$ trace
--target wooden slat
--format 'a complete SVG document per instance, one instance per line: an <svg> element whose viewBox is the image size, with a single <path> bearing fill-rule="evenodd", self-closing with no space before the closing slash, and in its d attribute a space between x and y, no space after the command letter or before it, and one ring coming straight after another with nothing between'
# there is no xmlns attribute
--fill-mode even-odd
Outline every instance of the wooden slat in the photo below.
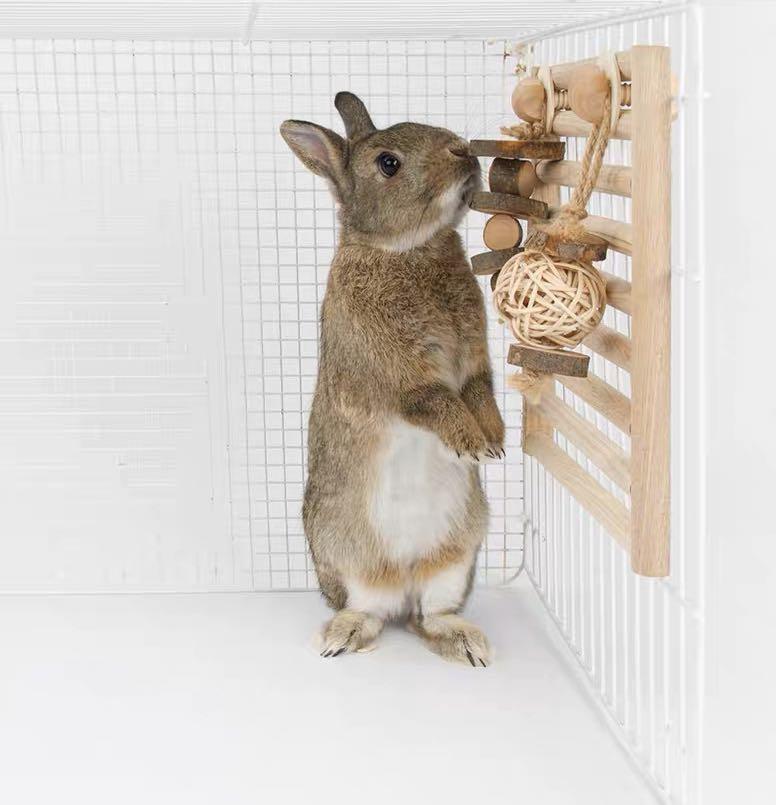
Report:
<svg viewBox="0 0 776 805"><path fill-rule="evenodd" d="M559 350L541 349L519 344L512 344L509 349L507 363L542 373L587 377L589 363L589 355L578 352Z"/></svg>
<svg viewBox="0 0 776 805"><path fill-rule="evenodd" d="M630 459L628 454L593 424L584 418L555 394L544 394L537 408L540 414L582 452L586 456L609 478L618 486L626 492L630 491Z"/></svg>
<svg viewBox="0 0 776 805"><path fill-rule="evenodd" d="M591 374L586 378L563 377L559 376L557 380L579 397L590 405L626 434L630 434L631 414L631 402L625 395L595 375Z"/></svg>
<svg viewBox="0 0 776 805"><path fill-rule="evenodd" d="M559 160L557 161L541 161L536 166L536 175L542 182L558 184L569 187L576 187L579 183L581 172L581 166L579 162L568 160ZM599 191L630 198L632 185L631 170L629 166L611 165L602 165L595 187Z"/></svg>
<svg viewBox="0 0 776 805"><path fill-rule="evenodd" d="M594 125L584 120L571 111L562 110L556 112L553 118L552 127L552 133L562 136L588 137ZM610 137L614 139L632 140L632 114L630 110L625 109L621 113L616 126Z"/></svg>
<svg viewBox="0 0 776 805"><path fill-rule="evenodd" d="M560 89L568 89L571 77L575 69L584 64L597 64L599 60L597 56L575 62L570 62L553 65L550 69L554 85ZM622 51L615 54L620 75L623 81L627 81L631 80L632 71L630 51Z"/></svg>
<svg viewBox="0 0 776 805"><path fill-rule="evenodd" d="M509 194L486 192L475 192L469 205L472 209L482 212L494 214L499 213L505 213L512 216L522 218L546 218L549 214L548 205L538 200Z"/></svg>
<svg viewBox="0 0 776 805"><path fill-rule="evenodd" d="M490 251L472 256L471 260L472 270L475 275L489 275L500 270L510 257L523 250L519 247L511 249L506 249Z"/></svg>
<svg viewBox="0 0 776 805"><path fill-rule="evenodd" d="M602 271L601 273L606 282L607 304L631 316L632 308L631 298L632 292L631 283L626 280L615 276L607 272Z"/></svg>
<svg viewBox="0 0 776 805"><path fill-rule="evenodd" d="M624 548L628 548L630 516L626 507L596 481L552 441L552 437L539 433L531 433L524 441L524 452L534 457L548 470L607 531Z"/></svg>
<svg viewBox="0 0 776 805"><path fill-rule="evenodd" d="M628 337L605 325L600 325L584 338L583 342L587 347L626 371L631 371L631 354L632 350L631 341Z"/></svg>
<svg viewBox="0 0 776 805"><path fill-rule="evenodd" d="M671 90L670 59L668 47L638 46L631 49L633 79L632 92L632 112L638 136L632 146L633 191L632 334L633 343L632 400L632 527L631 566L639 575L666 576L669 570L670 516L670 202L671 171L670 162Z"/></svg>

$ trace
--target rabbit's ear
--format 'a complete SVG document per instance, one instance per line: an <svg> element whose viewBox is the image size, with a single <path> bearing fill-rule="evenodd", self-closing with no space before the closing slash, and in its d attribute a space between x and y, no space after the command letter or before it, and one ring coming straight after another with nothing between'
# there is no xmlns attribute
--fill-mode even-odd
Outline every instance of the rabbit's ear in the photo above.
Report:
<svg viewBox="0 0 776 805"><path fill-rule="evenodd" d="M340 198L345 180L345 169L347 158L347 143L340 135L321 126L306 121L286 120L281 124L280 133L288 145L305 166L314 173L329 180Z"/></svg>
<svg viewBox="0 0 776 805"><path fill-rule="evenodd" d="M335 105L345 125L347 138L351 140L372 132L376 129L364 104L357 96L349 92L339 92L335 97Z"/></svg>

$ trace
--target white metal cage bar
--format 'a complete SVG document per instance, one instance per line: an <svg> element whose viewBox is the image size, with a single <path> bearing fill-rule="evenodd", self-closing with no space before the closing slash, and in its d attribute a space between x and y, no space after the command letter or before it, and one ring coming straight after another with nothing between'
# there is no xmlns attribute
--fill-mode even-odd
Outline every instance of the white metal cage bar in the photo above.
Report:
<svg viewBox="0 0 776 805"><path fill-rule="evenodd" d="M674 487L672 510L672 575L658 582L634 575L629 568L627 554L534 459L526 458L526 565L531 579L612 720L613 727L661 798L668 803L700 803L701 722L698 690L702 690L704 535L701 526L702 489L692 480L703 462L701 375L703 368L702 335L702 206L689 200L700 198L698 159L702 122L697 56L700 33L697 9L680 7L602 26L591 26L520 46L517 57L536 64L570 62L638 44L665 44L671 48L674 71L679 78L679 115L673 130L672 320L672 475ZM628 451L630 439L567 389L558 386L564 400ZM590 213L630 221L630 199L595 192ZM629 373L593 353L590 371L630 397ZM555 441L621 501L626 494L559 434ZM612 274L630 281L630 257L611 252L605 268ZM605 324L630 336L630 316L608 308ZM607 162L630 164L630 142L613 141ZM578 158L585 141L568 141L569 159Z"/></svg>

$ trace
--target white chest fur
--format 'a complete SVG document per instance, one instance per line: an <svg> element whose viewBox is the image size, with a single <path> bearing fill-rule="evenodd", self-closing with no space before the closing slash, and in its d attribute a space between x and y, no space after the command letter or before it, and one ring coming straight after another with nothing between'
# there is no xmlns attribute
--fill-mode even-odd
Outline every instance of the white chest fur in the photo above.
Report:
<svg viewBox="0 0 776 805"><path fill-rule="evenodd" d="M432 552L447 536L456 523L461 521L465 513L470 486L470 467L446 448L434 433L397 420L389 426L378 462L376 482L371 503L371 519L376 532L385 544L386 553L393 560L402 563L409 563Z"/></svg>

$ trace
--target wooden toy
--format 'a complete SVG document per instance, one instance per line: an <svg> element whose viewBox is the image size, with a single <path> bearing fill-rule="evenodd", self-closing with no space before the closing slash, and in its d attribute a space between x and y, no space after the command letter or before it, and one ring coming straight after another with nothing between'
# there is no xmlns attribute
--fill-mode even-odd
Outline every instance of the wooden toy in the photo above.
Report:
<svg viewBox="0 0 776 805"><path fill-rule="evenodd" d="M674 110L668 48L639 46L572 64L544 65L517 85L512 96L512 107L523 123L502 128L502 133L515 138L511 146L505 141L479 141L474 153L497 157L490 172L490 191L473 200L474 208L528 220L528 238L522 246L475 256L471 262L476 273L490 273L495 304L519 342L511 346L507 361L523 370L509 381L523 393L523 451L552 474L629 554L632 568L641 575L664 576L668 573L670 491L670 124ZM632 200L629 221L585 213L585 205L593 190ZM630 164L602 164L607 138L631 140ZM560 136L589 136L586 153L580 161L566 158ZM586 462L577 462L557 443L556 432L630 499L615 495ZM606 305L630 317L628 331L599 323ZM592 409L604 430L556 392L558 384ZM536 181L530 192L520 184L520 160L535 160ZM630 397L612 385L610 369L601 374L602 358L616 372L628 372ZM617 270L600 271L591 264L604 259L609 251L619 252ZM612 435L612 427L631 437L629 453ZM560 186L571 188L570 203L561 207ZM571 345L582 343L586 352L570 351ZM537 205L535 216L525 205L526 200ZM630 281L623 278L623 265L628 265Z"/></svg>
<svg viewBox="0 0 776 805"><path fill-rule="evenodd" d="M496 214L487 221L483 230L483 241L488 248L494 250L502 250L511 249L519 245L522 239L522 228L518 220L509 215L503 214Z"/></svg>
<svg viewBox="0 0 776 805"><path fill-rule="evenodd" d="M514 194L526 198L530 197L537 183L536 171L532 162L525 160L514 160L496 157L493 161L489 170L489 187L492 192Z"/></svg>

